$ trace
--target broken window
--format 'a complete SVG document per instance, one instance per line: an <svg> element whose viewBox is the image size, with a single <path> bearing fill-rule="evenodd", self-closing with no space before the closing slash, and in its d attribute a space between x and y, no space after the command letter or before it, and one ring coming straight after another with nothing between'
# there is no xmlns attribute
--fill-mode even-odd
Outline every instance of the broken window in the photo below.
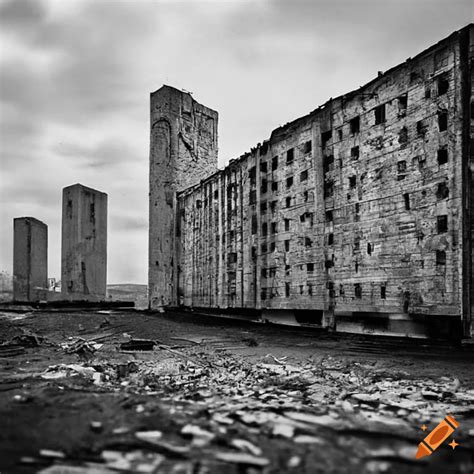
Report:
<svg viewBox="0 0 474 474"><path fill-rule="evenodd" d="M404 117L406 114L408 98L406 93L398 98L398 113L399 117Z"/></svg>
<svg viewBox="0 0 474 474"><path fill-rule="evenodd" d="M334 241L334 235L333 233L329 233L328 236L328 245L333 245Z"/></svg>
<svg viewBox="0 0 474 474"><path fill-rule="evenodd" d="M288 297L290 296L290 284L289 282L285 282L285 296Z"/></svg>
<svg viewBox="0 0 474 474"><path fill-rule="evenodd" d="M426 133L428 129L428 125L425 120L421 120L417 122L417 134L421 136L424 136Z"/></svg>
<svg viewBox="0 0 474 474"><path fill-rule="evenodd" d="M397 163L398 179L399 180L405 179L407 167L406 165L406 161L402 160Z"/></svg>
<svg viewBox="0 0 474 474"><path fill-rule="evenodd" d="M326 210L325 217L328 222L332 222L333 220L333 212L332 210L328 210L327 212Z"/></svg>
<svg viewBox="0 0 474 474"><path fill-rule="evenodd" d="M260 170L262 173L266 173L267 171L267 162L265 161L266 162L261 162L260 165Z"/></svg>
<svg viewBox="0 0 474 474"><path fill-rule="evenodd" d="M438 164L441 165L446 164L448 161L448 152L447 147L443 147L437 150L437 156Z"/></svg>
<svg viewBox="0 0 474 474"><path fill-rule="evenodd" d="M311 247L312 245L312 241L309 237L305 237L305 246L307 247Z"/></svg>
<svg viewBox="0 0 474 474"><path fill-rule="evenodd" d="M90 222L95 223L95 203L90 203Z"/></svg>
<svg viewBox="0 0 474 474"><path fill-rule="evenodd" d="M286 163L289 164L293 163L294 157L294 148L292 148L287 151L286 159Z"/></svg>
<svg viewBox="0 0 474 474"><path fill-rule="evenodd" d="M355 298L360 299L362 298L362 288L360 283L355 283L354 286L354 292Z"/></svg>
<svg viewBox="0 0 474 474"><path fill-rule="evenodd" d="M270 252L274 252L276 249L276 244L275 242L271 242L270 245Z"/></svg>
<svg viewBox="0 0 474 474"><path fill-rule="evenodd" d="M266 300L267 296L267 293L266 288L262 288L261 291L261 299L262 301Z"/></svg>
<svg viewBox="0 0 474 474"><path fill-rule="evenodd" d="M276 209L277 201L271 201L270 206L270 207L272 214L274 214Z"/></svg>
<svg viewBox="0 0 474 474"><path fill-rule="evenodd" d="M354 252L359 251L360 249L360 239L356 237L354 240L354 243L353 248Z"/></svg>
<svg viewBox="0 0 474 474"><path fill-rule="evenodd" d="M261 278L267 278L267 270L266 268L262 268L261 271Z"/></svg>
<svg viewBox="0 0 474 474"><path fill-rule="evenodd" d="M308 273L309 272L313 272L314 270L314 263L307 263L306 268Z"/></svg>
<svg viewBox="0 0 474 474"><path fill-rule="evenodd" d="M308 286L308 294L310 297L313 293L313 285L309 283Z"/></svg>
<svg viewBox="0 0 474 474"><path fill-rule="evenodd" d="M260 207L261 214L266 214L267 210L267 202L265 201L263 202L261 202Z"/></svg>
<svg viewBox="0 0 474 474"><path fill-rule="evenodd" d="M332 155L328 155L330 156L324 156L323 159L323 171L326 173L333 170L334 156Z"/></svg>
<svg viewBox="0 0 474 474"><path fill-rule="evenodd" d="M439 233L443 233L447 232L448 228L448 216L446 215L440 215L442 216L437 216L437 232Z"/></svg>
<svg viewBox="0 0 474 474"><path fill-rule="evenodd" d="M410 198L409 193L406 193L402 196L404 197L405 209L406 210L410 210Z"/></svg>
<svg viewBox="0 0 474 474"><path fill-rule="evenodd" d="M261 194L265 194L267 191L267 189L268 183L266 179L262 179L261 182Z"/></svg>
<svg viewBox="0 0 474 474"><path fill-rule="evenodd" d="M359 146L356 146L351 148L351 158L356 159L356 160L359 159L360 153Z"/></svg>
<svg viewBox="0 0 474 474"><path fill-rule="evenodd" d="M386 121L386 117L385 104L384 104L377 106L374 110L375 120L375 124L380 124Z"/></svg>
<svg viewBox="0 0 474 474"><path fill-rule="evenodd" d="M449 194L449 189L445 181L441 183L439 183L438 186L436 194L438 200L444 199L448 198Z"/></svg>
<svg viewBox="0 0 474 474"><path fill-rule="evenodd" d="M214 199L216 199L217 201L219 194L218 190L215 190L214 193Z"/></svg>
<svg viewBox="0 0 474 474"><path fill-rule="evenodd" d="M306 217L305 213L304 213L300 215L300 222L303 222L301 223L305 222L305 217Z"/></svg>
<svg viewBox="0 0 474 474"><path fill-rule="evenodd" d="M449 82L446 76L447 75L442 74L444 75L439 76L437 80L437 86L438 96L445 94L448 91L449 87Z"/></svg>
<svg viewBox="0 0 474 474"><path fill-rule="evenodd" d="M257 217L254 213L252 216L251 223L251 232L252 234L256 234L257 233L258 225Z"/></svg>
<svg viewBox="0 0 474 474"><path fill-rule="evenodd" d="M201 207L202 209L202 201L198 199L197 201L196 199L196 208L200 209Z"/></svg>
<svg viewBox="0 0 474 474"><path fill-rule="evenodd" d="M436 253L436 265L446 265L446 252L441 250L437 250Z"/></svg>
<svg viewBox="0 0 474 474"><path fill-rule="evenodd" d="M431 90L430 85L427 85L425 88L425 99L431 98Z"/></svg>
<svg viewBox="0 0 474 474"><path fill-rule="evenodd" d="M292 207L291 206L291 199L293 198L289 197L286 197L285 204L286 204L286 208Z"/></svg>
<svg viewBox="0 0 474 474"><path fill-rule="evenodd" d="M264 242L261 246L261 253L263 254L267 252L267 244L265 243Z"/></svg>
<svg viewBox="0 0 474 474"><path fill-rule="evenodd" d="M448 120L448 115L447 111L442 111L438 112L438 125L440 133L442 131L443 131L447 130Z"/></svg>
<svg viewBox="0 0 474 474"><path fill-rule="evenodd" d="M405 126L400 129L398 140L400 144L404 144L408 142L408 130Z"/></svg>
<svg viewBox="0 0 474 474"><path fill-rule="evenodd" d="M262 235L265 236L266 236L268 231L268 227L267 223L263 223L262 226Z"/></svg>
<svg viewBox="0 0 474 474"><path fill-rule="evenodd" d="M380 295L381 299L386 299L386 287L385 285L381 285L380 290Z"/></svg>
<svg viewBox="0 0 474 474"><path fill-rule="evenodd" d="M273 234L277 233L277 224L276 222L272 222L271 225L271 233Z"/></svg>
<svg viewBox="0 0 474 474"><path fill-rule="evenodd" d="M306 141L304 145L304 153L306 154L311 152L312 150L312 141L310 140L308 141Z"/></svg>
<svg viewBox="0 0 474 474"><path fill-rule="evenodd" d="M291 187L293 184L293 177L291 176L286 179L286 187L287 189L291 188Z"/></svg>
<svg viewBox="0 0 474 474"><path fill-rule="evenodd" d="M360 116L357 116L350 120L350 129L352 134L354 134L359 133L360 129Z"/></svg>
<svg viewBox="0 0 474 474"><path fill-rule="evenodd" d="M304 202L307 202L308 200L309 194L307 190L303 193Z"/></svg>
<svg viewBox="0 0 474 474"><path fill-rule="evenodd" d="M273 181L271 185L272 192L273 191L275 192L278 191L278 183L277 181Z"/></svg>
<svg viewBox="0 0 474 474"><path fill-rule="evenodd" d="M354 175L349 177L349 184L350 188L355 188L356 186L356 176Z"/></svg>
<svg viewBox="0 0 474 474"><path fill-rule="evenodd" d="M285 251L288 252L290 248L290 240L286 240L284 241Z"/></svg>
<svg viewBox="0 0 474 474"><path fill-rule="evenodd" d="M288 219L284 219L285 231L289 231L290 229L290 220Z"/></svg>
<svg viewBox="0 0 474 474"><path fill-rule="evenodd" d="M338 136L339 140L342 140L343 136L343 132L342 127L338 130Z"/></svg>
<svg viewBox="0 0 474 474"><path fill-rule="evenodd" d="M272 171L276 170L278 167L278 156L276 156L272 158Z"/></svg>
<svg viewBox="0 0 474 474"><path fill-rule="evenodd" d="M306 181L308 178L308 170L305 170L300 173L300 182Z"/></svg>
<svg viewBox="0 0 474 474"><path fill-rule="evenodd" d="M237 261L237 253L233 252L232 252L228 254L228 263L236 263Z"/></svg>
<svg viewBox="0 0 474 474"><path fill-rule="evenodd" d="M367 254L370 255L372 254L372 247L371 243L367 243Z"/></svg>
<svg viewBox="0 0 474 474"><path fill-rule="evenodd" d="M285 273L288 277L291 273L291 266L287 264L286 266L285 264Z"/></svg>
<svg viewBox="0 0 474 474"><path fill-rule="evenodd" d="M252 204L256 204L257 200L257 198L256 191L254 190L249 192L249 202L252 206ZM231 204L230 202L227 204ZM232 206L228 206L229 208Z"/></svg>
<svg viewBox="0 0 474 474"><path fill-rule="evenodd" d="M324 148L331 139L332 137L332 130L328 130L330 131L323 132L321 135L321 144L323 148Z"/></svg>
<svg viewBox="0 0 474 474"><path fill-rule="evenodd" d="M331 180L324 182L324 198L328 198L333 196L334 192L334 182Z"/></svg>
<svg viewBox="0 0 474 474"><path fill-rule="evenodd" d="M250 182L251 185L255 185L256 183L256 168L255 166L251 168L250 168L249 172Z"/></svg>

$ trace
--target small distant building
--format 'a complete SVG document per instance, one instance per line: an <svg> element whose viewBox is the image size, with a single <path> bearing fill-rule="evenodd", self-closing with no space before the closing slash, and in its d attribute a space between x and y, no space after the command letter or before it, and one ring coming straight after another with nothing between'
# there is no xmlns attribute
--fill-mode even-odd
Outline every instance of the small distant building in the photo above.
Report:
<svg viewBox="0 0 474 474"><path fill-rule="evenodd" d="M106 295L107 241L107 194L80 184L74 184L63 189L62 217L61 288L61 297L65 299L86 300L96 301L105 299Z"/></svg>
<svg viewBox="0 0 474 474"><path fill-rule="evenodd" d="M14 232L13 285L13 297L15 301L26 301L31 302L45 299L48 287L47 268L47 253L48 231L46 224L32 217L14 218Z"/></svg>

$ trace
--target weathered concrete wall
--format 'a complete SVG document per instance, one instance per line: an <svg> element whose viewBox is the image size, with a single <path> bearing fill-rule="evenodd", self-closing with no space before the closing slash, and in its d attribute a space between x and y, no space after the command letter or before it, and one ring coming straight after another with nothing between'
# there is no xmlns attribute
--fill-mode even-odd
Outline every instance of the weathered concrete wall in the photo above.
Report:
<svg viewBox="0 0 474 474"><path fill-rule="evenodd" d="M32 217L23 217L14 219L13 296L15 301L34 301L45 300L48 291L47 268L47 259L48 229L46 224Z"/></svg>
<svg viewBox="0 0 474 474"><path fill-rule="evenodd" d="M67 299L90 300L103 300L106 296L107 270L107 194L87 187L80 184L76 184L63 189L62 216L62 248L61 271L61 297Z"/></svg>
<svg viewBox="0 0 474 474"><path fill-rule="evenodd" d="M179 242L176 238L176 192L192 185L214 172L217 168L217 137L218 113L196 102L191 95L168 86L164 86L151 95L150 177L149 228L149 303L151 308L178 304L178 271L176 254L180 253Z"/></svg>
<svg viewBox="0 0 474 474"><path fill-rule="evenodd" d="M364 330L404 333L403 323L411 321L408 327L438 325L439 318L449 318L460 328L463 320L466 334L471 324L473 205L471 139L469 111L471 75L468 55L469 37L473 27L468 27L375 79L359 89L330 101L306 116L272 132L270 138L202 182L178 194L179 252L175 254L179 265L179 302L187 306L259 309L264 315L279 314L285 319L290 313L298 320L353 331L355 318L376 318L376 322L364 322Z"/></svg>

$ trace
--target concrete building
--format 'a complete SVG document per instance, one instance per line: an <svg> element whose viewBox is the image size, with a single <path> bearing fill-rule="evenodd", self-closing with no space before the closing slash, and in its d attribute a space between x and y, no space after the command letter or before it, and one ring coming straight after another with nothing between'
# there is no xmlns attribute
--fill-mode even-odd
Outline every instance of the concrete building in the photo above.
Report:
<svg viewBox="0 0 474 474"><path fill-rule="evenodd" d="M48 290L47 267L47 261L48 229L46 224L32 217L14 218L13 281L13 299L16 301L32 302L41 300L45 300Z"/></svg>
<svg viewBox="0 0 474 474"><path fill-rule="evenodd" d="M107 194L78 184L63 188L62 217L61 285L61 297L70 300L104 300L106 296L107 246Z"/></svg>
<svg viewBox="0 0 474 474"><path fill-rule="evenodd" d="M217 143L217 113L198 104L188 95L165 86L151 96L150 201L150 308L181 305L218 312L232 312L275 321L317 325L344 331L401 334L417 336L468 336L473 334L473 312L474 160L473 153L474 123L471 64L474 50L474 29L471 24L405 62L384 73L358 89L326 102L311 113L273 131L270 137L230 163L223 171L215 171Z"/></svg>

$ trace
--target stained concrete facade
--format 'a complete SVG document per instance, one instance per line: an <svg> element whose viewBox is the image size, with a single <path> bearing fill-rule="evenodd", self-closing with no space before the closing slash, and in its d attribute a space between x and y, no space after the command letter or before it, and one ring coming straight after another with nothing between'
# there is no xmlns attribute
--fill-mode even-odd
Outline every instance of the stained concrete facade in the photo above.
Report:
<svg viewBox="0 0 474 474"><path fill-rule="evenodd" d="M169 260L178 268L173 277L150 272L150 286L166 281L170 294L163 304L186 306L243 313L271 320L314 324L342 330L427 336L472 334L473 295L474 173L473 143L474 123L472 92L473 26L468 26L354 91L331 100L309 114L273 131L268 139L220 170L184 190L164 185L162 193L169 191L170 217L162 215L167 224ZM179 130L168 129L168 141L179 141ZM150 220L150 233L157 231L159 222ZM204 157L203 168L215 158L212 153ZM173 193L179 191L176 207Z"/></svg>
<svg viewBox="0 0 474 474"><path fill-rule="evenodd" d="M87 187L80 184L76 184L63 189L62 214L61 284L61 298L72 300L88 300L93 301L104 300L106 296L107 252L107 194Z"/></svg>
<svg viewBox="0 0 474 474"><path fill-rule="evenodd" d="M217 170L217 139L218 113L196 102L190 94L168 86L164 86L157 91L151 94L151 107L150 122L151 126L150 145L149 244L149 294L150 306L154 308L178 304L177 295L178 267L176 239L177 192L187 188Z"/></svg>
<svg viewBox="0 0 474 474"><path fill-rule="evenodd" d="M14 218L13 285L13 297L15 301L33 302L46 299L48 290L47 267L47 263L48 229L46 224L32 217Z"/></svg>

